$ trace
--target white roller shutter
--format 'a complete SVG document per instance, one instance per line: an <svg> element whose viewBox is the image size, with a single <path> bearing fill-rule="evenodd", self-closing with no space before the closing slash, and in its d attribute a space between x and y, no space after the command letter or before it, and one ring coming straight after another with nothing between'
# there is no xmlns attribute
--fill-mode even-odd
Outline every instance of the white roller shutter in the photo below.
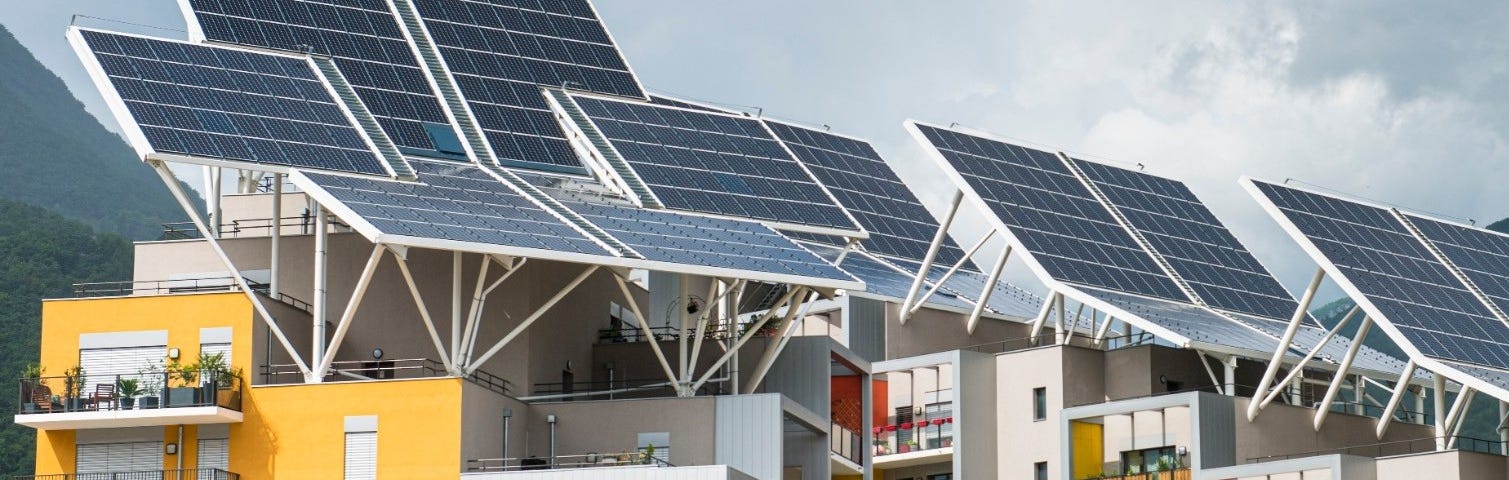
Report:
<svg viewBox="0 0 1509 480"><path fill-rule="evenodd" d="M200 354L208 355L221 354L226 365L231 365L232 358L231 355L231 343L205 343L200 346Z"/></svg>
<svg viewBox="0 0 1509 480"><path fill-rule="evenodd" d="M94 473L159 471L163 469L163 444L159 442L102 443L76 445L76 472L81 473Z"/></svg>
<svg viewBox="0 0 1509 480"><path fill-rule="evenodd" d="M81 349L79 365L84 369L86 378L83 391L86 395L93 393L95 384L113 384L118 376L122 378L138 378L140 371L152 368L161 363L166 356L166 346L151 346Z"/></svg>
<svg viewBox="0 0 1509 480"><path fill-rule="evenodd" d="M201 469L212 469L228 470L228 461L229 457L228 446L228 439L200 439L198 443L197 462L197 467Z"/></svg>
<svg viewBox="0 0 1509 480"><path fill-rule="evenodd" d="M375 480L377 467L377 432L347 432L345 436L344 469L344 480Z"/></svg>

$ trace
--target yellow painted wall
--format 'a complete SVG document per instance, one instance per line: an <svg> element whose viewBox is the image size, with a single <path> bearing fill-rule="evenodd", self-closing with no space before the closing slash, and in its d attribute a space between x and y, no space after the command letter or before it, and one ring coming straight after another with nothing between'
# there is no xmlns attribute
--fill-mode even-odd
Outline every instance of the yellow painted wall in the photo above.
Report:
<svg viewBox="0 0 1509 480"><path fill-rule="evenodd" d="M1075 421L1071 421L1071 428L1073 468L1073 478L1080 479L1101 474L1103 466L1101 462L1103 455L1104 442L1103 437L1103 425L1099 424Z"/></svg>
<svg viewBox="0 0 1509 480"><path fill-rule="evenodd" d="M462 380L453 378L330 383L254 387L243 403L244 422L230 426L230 469L245 478L268 479L339 478L343 472L344 440L344 420L346 416L376 415L378 436L378 471L381 478L454 478L461 470L461 430Z"/></svg>
<svg viewBox="0 0 1509 480"><path fill-rule="evenodd" d="M232 327L232 367L253 373L252 307L245 294L238 292L53 300L43 302L40 362L46 369L45 376L59 376L78 363L80 334L134 331L168 330L168 348L179 348L181 362L192 363L198 357L201 327ZM73 473L76 453L74 431L38 431L36 473L40 475ZM196 459L197 441L194 427L187 427L181 447L184 468L192 468ZM164 443L177 442L177 427L164 428ZM177 468L177 458L164 455L164 468ZM95 382L89 380L85 371L90 390Z"/></svg>

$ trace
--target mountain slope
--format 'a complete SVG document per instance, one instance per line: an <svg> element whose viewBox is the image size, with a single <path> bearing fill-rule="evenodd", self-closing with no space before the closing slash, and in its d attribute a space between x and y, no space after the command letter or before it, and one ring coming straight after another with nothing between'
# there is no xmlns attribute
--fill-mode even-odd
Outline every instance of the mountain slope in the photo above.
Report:
<svg viewBox="0 0 1509 480"><path fill-rule="evenodd" d="M177 221L186 217L153 171L142 163L135 153L120 137L104 128L69 91L62 80L36 60L7 30L0 28L0 63L7 66L0 76L0 141L0 198L37 205L101 229L120 233L132 239L153 239L158 234L161 223Z"/></svg>

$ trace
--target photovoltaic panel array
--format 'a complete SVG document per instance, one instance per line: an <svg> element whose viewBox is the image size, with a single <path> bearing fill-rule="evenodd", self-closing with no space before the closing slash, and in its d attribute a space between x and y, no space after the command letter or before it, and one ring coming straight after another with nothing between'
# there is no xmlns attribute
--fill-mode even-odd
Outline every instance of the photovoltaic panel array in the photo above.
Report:
<svg viewBox="0 0 1509 480"><path fill-rule="evenodd" d="M617 153L644 182L663 206L672 209L727 215L736 217L855 231L854 223L807 171L802 168L758 120L730 115L585 96L572 96L575 102Z"/></svg>
<svg viewBox="0 0 1509 480"><path fill-rule="evenodd" d="M612 253L550 212L515 192L475 166L416 160L411 160L412 165L422 183L406 183L321 174L303 173L323 190L386 235L399 235L562 252L610 256Z"/></svg>
<svg viewBox="0 0 1509 480"><path fill-rule="evenodd" d="M911 273L904 272L892 266L888 265L861 252L850 252L839 266L865 283L865 291L874 295L898 302L905 298L915 278ZM943 293L929 298L925 304L951 308L957 311L970 311L973 306L954 295ZM809 248L830 262L835 261L843 249L824 245L808 244Z"/></svg>
<svg viewBox="0 0 1509 480"><path fill-rule="evenodd" d="M1120 211L1132 228L1137 229L1150 245L1208 306L1278 319L1288 319L1299 305L1272 275L1182 182L1097 163L1075 159L1075 164L1104 195L1105 199Z"/></svg>
<svg viewBox="0 0 1509 480"><path fill-rule="evenodd" d="M1496 232L1458 225L1414 215L1407 215L1410 222L1455 266L1501 311L1508 311L1509 305L1509 237Z"/></svg>
<svg viewBox="0 0 1509 480"><path fill-rule="evenodd" d="M1081 288L1083 292L1140 318L1197 342L1236 348L1257 352L1274 352L1279 344L1276 339L1219 314L1192 304L1143 297L1094 288ZM1301 356L1304 354L1291 351L1291 355Z"/></svg>
<svg viewBox="0 0 1509 480"><path fill-rule="evenodd" d="M986 308L990 311L1023 319L1033 319L1043 302L1042 298L1003 281L999 281L994 285L992 293L986 304ZM941 291L947 291L957 296L976 301L989 278L983 273L961 269L944 281ZM946 268L935 266L929 274L928 281L936 284L946 272Z"/></svg>
<svg viewBox="0 0 1509 480"><path fill-rule="evenodd" d="M645 98L645 94L587 0L511 1L413 0L414 6L450 70L495 155L502 165L581 173L586 171L565 139L540 90L540 86L564 87L626 97Z"/></svg>
<svg viewBox="0 0 1509 480"><path fill-rule="evenodd" d="M917 123L918 130L1023 245L1051 277L1063 281L1179 301L1190 301L1110 212L1055 154Z"/></svg>
<svg viewBox="0 0 1509 480"><path fill-rule="evenodd" d="M647 260L786 275L853 281L851 277L808 250L759 223L689 215L668 211L647 210L605 197L570 192L558 186L562 179L535 174L521 173L520 177L551 195L572 211L582 216Z"/></svg>
<svg viewBox="0 0 1509 480"><path fill-rule="evenodd" d="M1376 308L1382 316L1424 354L1431 357L1499 368L1509 368L1509 329L1476 297L1390 212L1385 209L1293 188L1257 181L1253 181L1257 188L1328 262Z"/></svg>
<svg viewBox="0 0 1509 480"><path fill-rule="evenodd" d="M767 120L766 125L838 200L871 235L863 243L866 250L877 254L918 261L924 258L939 227L938 222L868 142L829 133ZM934 261L950 266L962 257L963 251L947 236Z"/></svg>
<svg viewBox="0 0 1509 480"><path fill-rule="evenodd" d="M190 0L194 15L206 39L302 53L311 53L330 56L377 122L397 146L423 153L465 154L458 147L452 127L402 32L400 25L383 0Z"/></svg>
<svg viewBox="0 0 1509 480"><path fill-rule="evenodd" d="M387 176L382 163L317 76L308 60L298 58L86 30L77 30L154 151L201 157Z"/></svg>

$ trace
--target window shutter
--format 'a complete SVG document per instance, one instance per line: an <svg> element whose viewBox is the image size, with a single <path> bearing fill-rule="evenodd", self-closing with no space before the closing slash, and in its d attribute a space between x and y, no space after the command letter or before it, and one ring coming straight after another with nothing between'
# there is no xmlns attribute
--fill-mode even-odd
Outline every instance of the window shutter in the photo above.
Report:
<svg viewBox="0 0 1509 480"><path fill-rule="evenodd" d="M377 432L349 432L345 434L344 480L375 480L377 476L376 472L377 456Z"/></svg>

